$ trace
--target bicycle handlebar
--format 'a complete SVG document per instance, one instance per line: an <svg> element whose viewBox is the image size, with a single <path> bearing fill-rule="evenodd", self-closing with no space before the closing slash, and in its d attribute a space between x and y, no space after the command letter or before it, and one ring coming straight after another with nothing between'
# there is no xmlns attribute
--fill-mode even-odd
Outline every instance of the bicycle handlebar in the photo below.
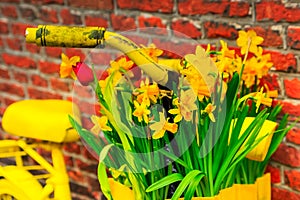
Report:
<svg viewBox="0 0 300 200"><path fill-rule="evenodd" d="M123 36L114 32L107 31L105 28L99 27L72 27L64 26L44 25L40 25L36 28L26 28L26 42L30 43L34 43L40 46L65 47L90 48L97 47L104 48L104 43L114 48L119 50L125 54L156 82L162 85L169 85L174 77L177 73L173 71L169 71L162 65L155 61L148 55L136 44L134 42ZM171 73L173 75L168 75Z"/></svg>

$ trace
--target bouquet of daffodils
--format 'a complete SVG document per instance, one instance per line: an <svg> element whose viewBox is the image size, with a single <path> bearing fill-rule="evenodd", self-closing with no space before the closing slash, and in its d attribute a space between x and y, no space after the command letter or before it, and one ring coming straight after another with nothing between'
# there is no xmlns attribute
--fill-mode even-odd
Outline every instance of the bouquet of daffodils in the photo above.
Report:
<svg viewBox="0 0 300 200"><path fill-rule="evenodd" d="M222 39L218 48L208 45L205 49L200 46L196 47L195 54L188 54L180 58L172 59L164 57L164 51L158 48L153 44L147 47L141 46L137 52L129 53L110 62L110 67L99 76L92 66L80 61L80 57L76 56L69 58L63 54L60 73L62 77L72 77L85 86L89 85L94 89L99 106L99 115L92 115L91 120L94 125L90 130L83 128L74 120L70 117L71 122L88 146L99 155L98 177L101 185L101 190L108 199L138 199L177 199L181 197L188 199L195 197L210 197L218 194L222 189L230 187L235 183L250 184L263 175L268 162L290 127L287 127L287 115L281 117L280 124L276 123L282 107L273 103L273 98L277 97L277 91L273 90L264 79L272 65L269 54L265 54L260 44L264 41L252 30L239 32L237 43L238 48L230 49ZM167 81L158 81L159 74L151 73L151 65L142 67L134 61L147 58L152 60L154 65L164 68L168 71L167 76ZM161 75L161 79L165 80L165 75ZM117 193L116 188L122 190ZM143 69L148 69L146 73Z"/></svg>

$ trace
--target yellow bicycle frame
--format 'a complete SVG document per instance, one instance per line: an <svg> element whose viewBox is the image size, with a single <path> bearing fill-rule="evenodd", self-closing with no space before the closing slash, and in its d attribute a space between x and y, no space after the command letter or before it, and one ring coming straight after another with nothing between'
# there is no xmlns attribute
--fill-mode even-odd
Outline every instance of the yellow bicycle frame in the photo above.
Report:
<svg viewBox="0 0 300 200"><path fill-rule="evenodd" d="M0 188L0 195L2 190L12 190L12 193L22 196L22 199L41 200L50 199L49 195L54 192L54 199L61 200L70 200L71 198L69 183L69 179L67 173L61 148L61 144L49 142L35 142L31 144L26 143L23 139L18 140L4 140L0 141L0 158L7 158L14 157L17 165L0 166L0 176L4 176L5 180L11 186L8 188ZM52 165L36 151L36 148L41 148L51 152L52 161ZM27 155L29 156L38 164L26 166L24 165L21 157ZM33 175L27 171L30 170L44 170L48 173L37 175ZM44 187L39 183L38 179L46 179L46 184ZM0 185L1 187L1 180Z"/></svg>

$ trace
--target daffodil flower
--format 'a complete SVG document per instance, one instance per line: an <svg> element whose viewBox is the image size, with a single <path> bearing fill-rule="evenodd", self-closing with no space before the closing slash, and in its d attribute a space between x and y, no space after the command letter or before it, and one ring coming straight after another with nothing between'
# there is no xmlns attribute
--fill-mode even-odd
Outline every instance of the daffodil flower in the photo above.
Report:
<svg viewBox="0 0 300 200"><path fill-rule="evenodd" d="M182 89L181 94L179 100L177 99L174 100L173 103L177 108L171 109L168 111L170 114L176 115L174 119L174 122L178 122L182 120L183 117L186 121L192 121L193 111L198 109L196 102L197 97L192 88L185 91L183 90Z"/></svg>
<svg viewBox="0 0 300 200"><path fill-rule="evenodd" d="M261 90L255 94L254 98L256 101L256 113L257 113L259 108L261 104L265 105L269 107L272 106L272 99L268 97L267 96L264 92L263 94L263 89L265 88L261 88Z"/></svg>
<svg viewBox="0 0 300 200"><path fill-rule="evenodd" d="M259 50L257 46L261 44L263 42L263 38L256 35L256 32L253 30L248 30L247 32L243 31L240 31L238 32L239 36L237 40L237 44L240 48L241 46L241 54L244 55L245 55L247 51L251 52L255 54L258 53Z"/></svg>
<svg viewBox="0 0 300 200"><path fill-rule="evenodd" d="M163 137L166 131L168 131L174 134L175 133L177 132L178 126L177 124L168 122L165 118L165 116L163 112L160 112L159 115L159 121L154 123L149 126L150 129L154 131L154 132L152 136L153 139L158 139Z"/></svg>
<svg viewBox="0 0 300 200"><path fill-rule="evenodd" d="M183 116L181 115L181 111L180 106L178 100L178 98L177 98L173 100L173 106L174 104L177 108L170 109L168 112L171 114L175 115L174 120L175 124L176 123L182 120Z"/></svg>
<svg viewBox="0 0 300 200"><path fill-rule="evenodd" d="M78 56L74 56L69 59L63 52L61 55L61 57L62 61L60 67L60 77L63 78L69 77L69 76L75 80L77 79L75 72L73 71L73 67L76 66L77 63L80 62L80 57Z"/></svg>
<svg viewBox="0 0 300 200"><path fill-rule="evenodd" d="M103 116L99 117L95 115L92 115L91 118L91 120L94 125L91 129L91 132L95 134L100 134L98 133L102 130L103 131L112 131L111 127L107 126L108 120L107 116Z"/></svg>
<svg viewBox="0 0 300 200"><path fill-rule="evenodd" d="M156 62L158 61L158 57L162 55L163 53L164 52L160 49L156 48L157 47L153 44L151 44L147 47L146 47L142 45L143 49L144 52L148 55Z"/></svg>
<svg viewBox="0 0 300 200"><path fill-rule="evenodd" d="M140 103L145 102L147 106L150 106L150 101L154 103L156 103L159 95L159 88L157 84L155 82L152 84L149 83L149 78L147 77L144 82L143 79L140 84L140 88L137 89L138 93L137 97L137 101Z"/></svg>
<svg viewBox="0 0 300 200"><path fill-rule="evenodd" d="M217 107L212 104L210 102L205 108L205 109L201 111L201 114L205 114L206 113L209 117L212 122L215 122L216 121L214 116L213 112L216 108Z"/></svg>
<svg viewBox="0 0 300 200"><path fill-rule="evenodd" d="M147 106L143 101L140 105L135 99L134 103L135 111L134 109L133 116L137 117L139 122L143 122L141 121L144 120L146 124L147 123L149 122L149 118L148 115L150 114L150 110L148 110Z"/></svg>

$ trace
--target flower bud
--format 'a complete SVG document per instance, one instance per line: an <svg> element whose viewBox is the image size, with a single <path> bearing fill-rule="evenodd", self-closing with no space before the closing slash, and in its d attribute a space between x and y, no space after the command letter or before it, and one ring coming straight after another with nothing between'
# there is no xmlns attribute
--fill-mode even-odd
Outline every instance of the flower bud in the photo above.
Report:
<svg viewBox="0 0 300 200"><path fill-rule="evenodd" d="M79 81L83 86L87 86L89 83L94 81L94 77L92 69L86 64L82 62L78 62L77 61L76 66L73 66L73 70L75 73Z"/></svg>

